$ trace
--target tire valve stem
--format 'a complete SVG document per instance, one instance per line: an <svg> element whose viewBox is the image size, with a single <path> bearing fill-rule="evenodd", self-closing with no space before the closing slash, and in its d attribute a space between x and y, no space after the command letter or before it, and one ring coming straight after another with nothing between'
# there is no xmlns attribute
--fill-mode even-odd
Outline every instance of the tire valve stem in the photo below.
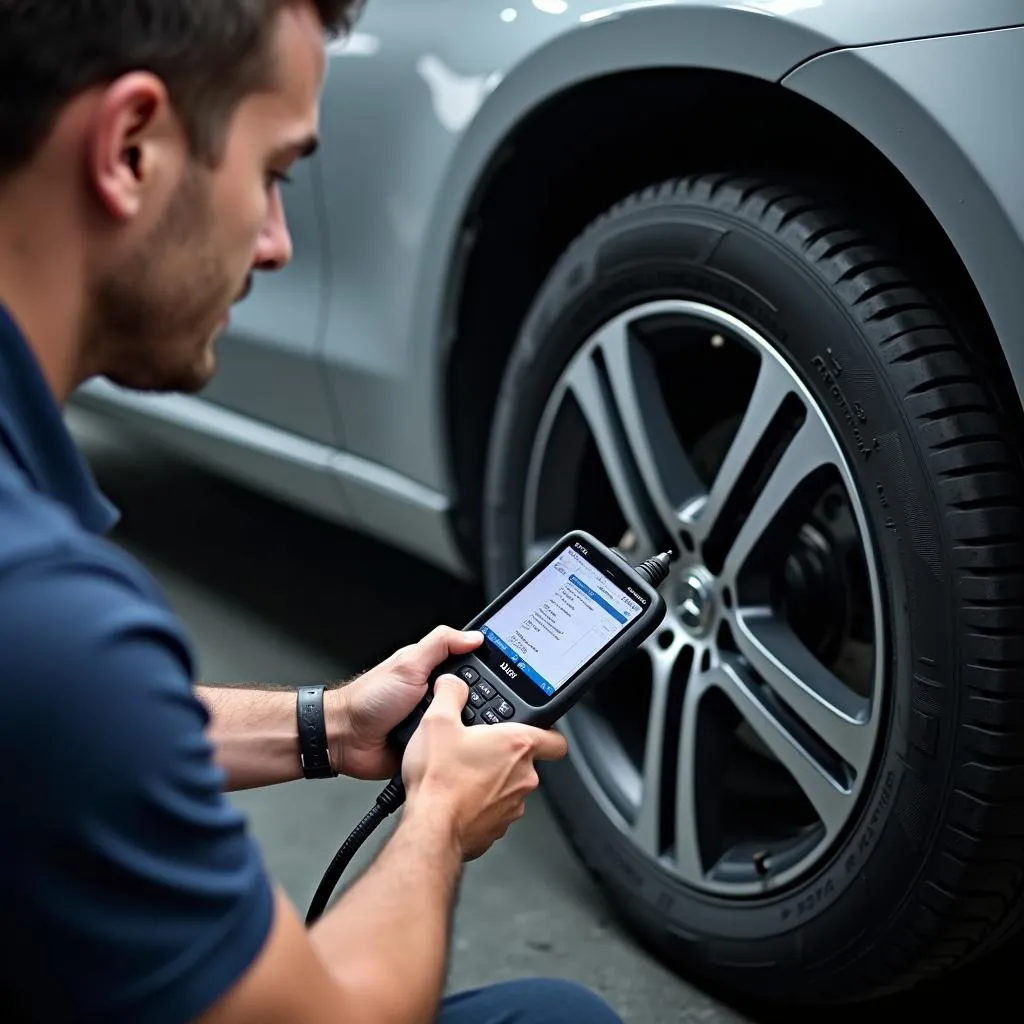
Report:
<svg viewBox="0 0 1024 1024"><path fill-rule="evenodd" d="M755 868L759 876L763 877L767 875L769 870L768 863L768 855L767 851L759 851L753 854L753 860Z"/></svg>

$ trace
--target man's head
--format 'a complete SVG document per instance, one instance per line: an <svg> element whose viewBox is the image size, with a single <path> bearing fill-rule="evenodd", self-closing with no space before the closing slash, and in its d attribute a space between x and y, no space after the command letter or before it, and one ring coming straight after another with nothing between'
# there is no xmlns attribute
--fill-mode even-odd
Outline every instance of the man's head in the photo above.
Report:
<svg viewBox="0 0 1024 1024"><path fill-rule="evenodd" d="M245 293L255 269L278 269L290 261L291 247L278 186L292 164L315 147L325 62L324 37L348 29L359 0L33 0L0 0L0 237L8 255L17 248L17 214L46 190L70 211L59 244L76 254L81 273L75 358L79 378L101 373L126 386L143 389L197 391L214 370L213 340L225 324L230 305ZM7 283L0 278L0 303Z"/></svg>

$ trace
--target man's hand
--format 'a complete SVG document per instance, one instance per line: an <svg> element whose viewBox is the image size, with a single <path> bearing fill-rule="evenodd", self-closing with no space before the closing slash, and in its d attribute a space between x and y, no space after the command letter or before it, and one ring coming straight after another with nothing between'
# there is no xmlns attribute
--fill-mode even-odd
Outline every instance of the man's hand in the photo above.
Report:
<svg viewBox="0 0 1024 1024"><path fill-rule="evenodd" d="M509 827L525 813L525 800L540 784L534 761L563 759L568 748L566 739L557 732L516 723L466 726L460 718L468 693L467 684L456 676L445 674L436 681L434 700L408 745L402 765L409 815L423 811L432 821L450 821L464 859L471 860L481 856L495 842L504 837Z"/></svg>
<svg viewBox="0 0 1024 1024"><path fill-rule="evenodd" d="M466 654L477 648L483 640L482 634L440 626L417 643L401 649L386 660L346 685L329 693L326 698L331 708L326 713L335 715L338 727L330 730L334 738L331 755L334 766L344 775L360 779L389 779L399 770L400 762L387 745L387 734L415 708L426 692L428 677L435 668L451 655Z"/></svg>

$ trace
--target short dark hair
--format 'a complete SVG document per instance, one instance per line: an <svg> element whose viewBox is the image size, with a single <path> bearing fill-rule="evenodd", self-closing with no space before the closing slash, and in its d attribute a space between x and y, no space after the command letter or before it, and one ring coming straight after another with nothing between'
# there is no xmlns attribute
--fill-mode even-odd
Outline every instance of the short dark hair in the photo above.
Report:
<svg viewBox="0 0 1024 1024"><path fill-rule="evenodd" d="M210 163L216 163L227 120L246 95L268 84L268 48L276 16L290 0L0 0L0 180L30 161L47 136L63 107L79 93L135 70L148 70L161 78L184 125L194 154ZM350 30L364 0L312 0L326 31L333 36Z"/></svg>

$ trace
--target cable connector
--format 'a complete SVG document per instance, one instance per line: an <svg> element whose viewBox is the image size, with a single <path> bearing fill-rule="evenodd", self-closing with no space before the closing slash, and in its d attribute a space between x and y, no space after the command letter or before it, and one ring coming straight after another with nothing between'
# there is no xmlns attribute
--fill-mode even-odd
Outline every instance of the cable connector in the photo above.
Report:
<svg viewBox="0 0 1024 1024"><path fill-rule="evenodd" d="M671 549L644 561L641 565L635 567L636 571L648 580L653 587L658 588L669 575L671 565L676 553Z"/></svg>
<svg viewBox="0 0 1024 1024"><path fill-rule="evenodd" d="M381 808L385 816L389 816L402 806L406 798L406 793L401 771L398 772L376 799L376 805Z"/></svg>

